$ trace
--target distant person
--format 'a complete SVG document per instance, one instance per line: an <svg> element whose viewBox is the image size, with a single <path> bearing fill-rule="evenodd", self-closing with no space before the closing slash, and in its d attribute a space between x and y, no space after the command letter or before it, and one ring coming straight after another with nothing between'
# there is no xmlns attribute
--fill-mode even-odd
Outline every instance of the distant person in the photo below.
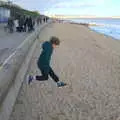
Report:
<svg viewBox="0 0 120 120"><path fill-rule="evenodd" d="M36 20L38 27L40 24L40 18L37 18Z"/></svg>
<svg viewBox="0 0 120 120"><path fill-rule="evenodd" d="M36 22L34 18L32 21L32 31L36 30L35 29Z"/></svg>
<svg viewBox="0 0 120 120"><path fill-rule="evenodd" d="M29 17L26 17L24 24L24 31L27 32L29 28Z"/></svg>
<svg viewBox="0 0 120 120"><path fill-rule="evenodd" d="M57 47L60 43L59 39L56 37L51 37L50 41L47 41L43 43L42 48L43 49L37 63L38 67L40 70L42 75L40 76L36 76L28 75L27 80L28 78L28 84L30 84L33 80L42 81L48 80L48 76L49 76L56 82L58 87L61 87L66 85L66 83L59 81L59 78L58 77L54 72L50 66L51 55L52 55L54 48L56 48L56 45Z"/></svg>
<svg viewBox="0 0 120 120"><path fill-rule="evenodd" d="M27 26L28 18L26 17L24 18L23 31L26 32L27 30Z"/></svg>
<svg viewBox="0 0 120 120"><path fill-rule="evenodd" d="M43 18L41 16L40 18L40 24L44 23L43 22Z"/></svg>
<svg viewBox="0 0 120 120"><path fill-rule="evenodd" d="M29 17L28 20L28 32L31 32L33 28L33 22L31 17Z"/></svg>
<svg viewBox="0 0 120 120"><path fill-rule="evenodd" d="M16 32L18 31L19 23L18 24L18 19L15 19L14 22L14 24Z"/></svg>
<svg viewBox="0 0 120 120"><path fill-rule="evenodd" d="M24 19L22 16L19 18L19 30L17 31L22 32L23 32Z"/></svg>
<svg viewBox="0 0 120 120"><path fill-rule="evenodd" d="M42 18L39 19L40 23L41 25L42 23Z"/></svg>
<svg viewBox="0 0 120 120"><path fill-rule="evenodd" d="M47 16L46 21L47 24L49 18Z"/></svg>
<svg viewBox="0 0 120 120"><path fill-rule="evenodd" d="M10 17L8 20L8 25L7 25L9 29L10 33L13 33L14 29L14 22L13 18Z"/></svg>
<svg viewBox="0 0 120 120"><path fill-rule="evenodd" d="M43 19L44 23L46 22L46 18Z"/></svg>

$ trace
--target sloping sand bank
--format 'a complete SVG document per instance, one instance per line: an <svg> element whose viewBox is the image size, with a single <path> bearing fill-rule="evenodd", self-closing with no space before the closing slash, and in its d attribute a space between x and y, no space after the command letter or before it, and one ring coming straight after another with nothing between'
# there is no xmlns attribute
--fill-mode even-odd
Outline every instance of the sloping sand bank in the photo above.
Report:
<svg viewBox="0 0 120 120"><path fill-rule="evenodd" d="M40 37L40 41L44 41L49 39L50 37L54 35L60 38L62 44L56 49L54 53L53 58L51 65L59 76L61 81L63 81L69 84L63 88L57 88L55 83L50 79L44 82L34 81L29 87L26 82L24 82L15 105L13 112L11 116L10 120L120 120L120 41L113 40L112 38L90 31L87 27L79 25L69 24L56 24L58 23L50 25L42 31ZM41 50L39 43L31 61L31 64L27 73L40 74L40 72L37 67L36 62L39 56Z"/></svg>

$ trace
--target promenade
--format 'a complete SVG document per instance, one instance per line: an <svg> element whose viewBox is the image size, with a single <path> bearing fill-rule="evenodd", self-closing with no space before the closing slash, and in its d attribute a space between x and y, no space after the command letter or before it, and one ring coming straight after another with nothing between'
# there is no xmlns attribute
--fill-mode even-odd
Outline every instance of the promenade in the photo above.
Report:
<svg viewBox="0 0 120 120"><path fill-rule="evenodd" d="M4 61L6 59L11 55L20 44L24 41L27 36L29 36L29 33L26 32L25 34L25 32L23 33L14 32L14 33L5 32L4 29L5 24L0 24L0 63L1 65Z"/></svg>
<svg viewBox="0 0 120 120"><path fill-rule="evenodd" d="M41 51L40 46L42 42L48 40L52 36L56 36L60 38L61 44L54 52L51 65L54 69L57 74L59 75L60 79L68 84L67 86L62 88L58 88L55 83L51 79L51 78L47 81L41 82L37 81L33 81L33 83L29 86L25 78L14 107L10 120L120 120L120 59L120 42L112 39L112 38L94 32L90 30L86 27L81 25L76 25L67 23L65 24L59 24L51 24L46 27L40 34L40 38L37 45L29 66L28 73L37 74L41 74L37 67L36 63L38 58Z"/></svg>
<svg viewBox="0 0 120 120"><path fill-rule="evenodd" d="M14 31L13 33L5 32L4 29L5 24L0 24L0 65L2 65L7 58L15 51L17 47L21 45L24 41L31 33L25 32L16 32ZM36 24L35 29L38 27L41 27L45 24L40 24L42 25L38 26Z"/></svg>

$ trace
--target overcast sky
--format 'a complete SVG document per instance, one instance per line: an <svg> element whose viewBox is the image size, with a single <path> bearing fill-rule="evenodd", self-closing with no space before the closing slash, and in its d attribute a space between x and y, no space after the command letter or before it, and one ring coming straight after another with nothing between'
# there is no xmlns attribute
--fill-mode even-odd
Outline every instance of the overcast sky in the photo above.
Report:
<svg viewBox="0 0 120 120"><path fill-rule="evenodd" d="M37 10L41 12L39 13L48 14L54 14L71 15L88 15L105 16L120 16L120 0L11 0L13 1L22 7L23 7L30 10Z"/></svg>

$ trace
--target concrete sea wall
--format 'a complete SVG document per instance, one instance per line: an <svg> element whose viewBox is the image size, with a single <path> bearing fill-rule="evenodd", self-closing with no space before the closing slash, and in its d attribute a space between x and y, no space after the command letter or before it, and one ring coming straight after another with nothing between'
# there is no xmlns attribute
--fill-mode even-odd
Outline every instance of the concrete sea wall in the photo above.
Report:
<svg viewBox="0 0 120 120"><path fill-rule="evenodd" d="M49 24L48 22L48 24L44 24L44 25L36 29L35 32L31 33L24 41L16 50L6 61L2 66L0 70L0 120L8 120L13 108L15 101L20 89L22 83L28 68L30 60L35 49L36 48L37 40L39 37L40 31Z"/></svg>

